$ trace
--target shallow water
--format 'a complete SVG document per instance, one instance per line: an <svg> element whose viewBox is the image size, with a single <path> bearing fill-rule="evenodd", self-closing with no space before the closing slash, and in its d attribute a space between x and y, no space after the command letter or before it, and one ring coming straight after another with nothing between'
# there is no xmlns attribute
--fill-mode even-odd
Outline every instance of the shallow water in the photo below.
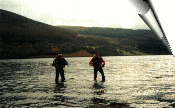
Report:
<svg viewBox="0 0 175 108"><path fill-rule="evenodd" d="M103 106L110 107L175 107L175 58L172 56L114 56L110 57L102 57L107 62L103 69L107 80L103 83L101 82L102 78L100 73L98 71L97 78L97 82L93 82L93 68L88 64L91 58L92 57L78 57L64 58L68 61L69 65L65 67L65 75L66 81L62 84L60 80L58 84L55 83L55 69L52 65L53 58L26 59L0 60L0 75L1 73L0 82L0 107L57 107L55 106L64 107L99 107Z"/></svg>

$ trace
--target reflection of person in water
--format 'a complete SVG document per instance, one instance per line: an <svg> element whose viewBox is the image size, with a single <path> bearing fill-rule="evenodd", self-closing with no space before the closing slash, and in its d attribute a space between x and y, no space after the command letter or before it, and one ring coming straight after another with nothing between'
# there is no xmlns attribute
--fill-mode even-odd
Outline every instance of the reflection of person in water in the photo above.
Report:
<svg viewBox="0 0 175 108"><path fill-rule="evenodd" d="M54 88L54 93L64 93L64 91L66 87L64 84L65 83L57 83L55 87Z"/></svg>
<svg viewBox="0 0 175 108"><path fill-rule="evenodd" d="M58 82L59 76L60 73L62 79L61 81L63 82L65 79L63 67L64 69L65 65L68 65L67 61L62 57L62 54L58 54L58 57L55 59L54 60L52 66L55 66L56 70L56 76L55 81Z"/></svg>
<svg viewBox="0 0 175 108"><path fill-rule="evenodd" d="M105 62L102 57L98 56L98 52L96 52L94 57L90 60L89 64L91 64L94 68L94 79L96 82L97 75L97 71L99 71L101 73L102 77L102 81L105 82L105 78L104 73L102 67L102 65L104 68ZM103 66L102 63L102 61L103 62Z"/></svg>

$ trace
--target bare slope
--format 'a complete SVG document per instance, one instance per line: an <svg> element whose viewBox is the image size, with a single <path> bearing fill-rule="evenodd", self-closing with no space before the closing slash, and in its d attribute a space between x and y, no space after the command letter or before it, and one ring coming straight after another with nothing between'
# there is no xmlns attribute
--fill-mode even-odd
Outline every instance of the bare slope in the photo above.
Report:
<svg viewBox="0 0 175 108"><path fill-rule="evenodd" d="M166 47L162 46L160 42L156 41L159 40L151 34L150 31L146 31L142 30L137 32L132 30L117 29L111 28L87 27L60 27L62 26L57 27L42 23L11 12L0 9L0 40L1 38L0 45L0 59L8 58L19 58L42 57L50 57L55 56L58 52L62 52L64 54L72 56L89 56L97 51L103 56L111 56L130 55L134 55L157 54L171 54L166 51ZM139 34L134 36L134 33ZM88 52L86 53L79 53L81 52Z"/></svg>
<svg viewBox="0 0 175 108"><path fill-rule="evenodd" d="M79 34L79 36L93 37L100 38L104 38L110 42L113 43L117 44L117 49L123 52L123 53L128 52L129 52L127 55L131 55L129 54L130 52L132 56L133 55L138 54L138 55L142 53L139 52L144 52L141 54L146 54L145 53L156 55L165 54L171 54L161 40L151 30L144 30L140 29L136 30L130 29L112 28L91 27L70 26L69 27L65 26L58 26L67 30L71 30ZM139 51L138 53L136 52ZM133 52L132 50L133 48Z"/></svg>

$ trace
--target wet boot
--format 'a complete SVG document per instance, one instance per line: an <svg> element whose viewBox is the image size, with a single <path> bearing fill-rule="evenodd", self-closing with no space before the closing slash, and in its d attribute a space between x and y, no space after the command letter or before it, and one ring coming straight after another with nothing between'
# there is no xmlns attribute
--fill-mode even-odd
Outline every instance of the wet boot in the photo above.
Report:
<svg viewBox="0 0 175 108"><path fill-rule="evenodd" d="M58 83L58 78L55 78L55 82Z"/></svg>
<svg viewBox="0 0 175 108"><path fill-rule="evenodd" d="M64 82L65 80L65 78L62 78L61 82Z"/></svg>

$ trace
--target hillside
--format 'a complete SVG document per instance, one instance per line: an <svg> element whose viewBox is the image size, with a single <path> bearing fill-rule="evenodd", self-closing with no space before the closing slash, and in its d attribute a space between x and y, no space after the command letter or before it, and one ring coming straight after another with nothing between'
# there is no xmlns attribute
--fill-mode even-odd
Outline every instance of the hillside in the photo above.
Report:
<svg viewBox="0 0 175 108"><path fill-rule="evenodd" d="M63 28L51 26L25 17L14 13L3 10L0 10L1 17L0 18L1 27L0 34L0 40L1 38L0 47L0 57L1 59L8 58L20 58L41 57L47 57L50 55L55 55L59 52L61 52L65 54L70 54L75 53L81 50L85 50L90 53L92 54L97 50L92 48L87 48L87 46L92 45L98 46L103 43L108 43L107 41L103 40L99 40L94 38L78 37L77 33L76 33L72 31L63 29ZM111 55L118 55L115 53L112 51L116 49L110 49ZM100 53L105 56L105 50L104 53Z"/></svg>
<svg viewBox="0 0 175 108"><path fill-rule="evenodd" d="M145 32L143 37L133 35L129 36L129 31L132 31L134 33L132 30L127 30L119 29L123 32L119 34L116 34L120 32L115 32L110 29L106 28L92 27L72 27L70 26L65 28L60 26L58 27L45 24L25 17L11 12L6 11L1 9L0 12L1 15L0 20L0 40L1 38L0 47L0 59L19 58L42 57L51 57L55 56L58 52L62 52L64 55L71 56L89 56L93 54L93 53L97 51L103 56L111 56L130 55L134 55L157 54L171 54L165 50L163 50L159 46L155 47L160 50L153 49L149 50L145 49L144 45L147 45L146 49L153 46L145 40L153 41L155 37L149 37ZM124 36L125 32L128 36ZM136 48L135 45L139 45ZM85 52L86 53L82 53L82 51ZM154 34L149 33L152 35Z"/></svg>
<svg viewBox="0 0 175 108"><path fill-rule="evenodd" d="M79 50L81 51L77 51L76 53L68 54L70 55L67 54L62 56L71 57L92 57L94 55L89 53L85 50Z"/></svg>
<svg viewBox="0 0 175 108"><path fill-rule="evenodd" d="M0 46L1 53L0 58L24 58L35 55L40 55L55 54L59 51L61 51L61 49L66 43L70 44L75 42L79 40L76 37L75 39L76 35L75 33L70 31L71 30L65 30L61 28L56 27L39 22L27 18L16 14L14 13L3 10L0 10L1 17L0 18L0 24L1 22L0 28L1 28L0 32L1 44L0 42L1 48ZM56 48L56 50L53 49Z"/></svg>
<svg viewBox="0 0 175 108"><path fill-rule="evenodd" d="M123 52L123 50L128 51L132 53L134 51L130 51L133 50L131 49L143 52L144 55L144 53L153 54L171 54L161 40L150 30L144 30L140 29L136 30L130 29L112 28L107 28L93 27L89 27L71 26L57 26L59 27L76 32L79 36L93 37L100 38L98 37L103 38L113 43L117 44L117 48ZM135 54L134 52L133 54Z"/></svg>
<svg viewBox="0 0 175 108"><path fill-rule="evenodd" d="M1 23L0 28L1 26L1 40L6 43L15 42L17 41L21 43L28 42L34 43L38 41L41 41L41 39L49 39L49 41L55 42L55 39L51 38L52 37L60 39L60 36L63 43L64 41L64 36L67 40L67 37L71 36L75 36L76 35L74 32L70 32L70 31L55 27L35 21L19 15L6 11L2 10L0 11L1 15L0 22ZM18 38L13 38L16 37Z"/></svg>

